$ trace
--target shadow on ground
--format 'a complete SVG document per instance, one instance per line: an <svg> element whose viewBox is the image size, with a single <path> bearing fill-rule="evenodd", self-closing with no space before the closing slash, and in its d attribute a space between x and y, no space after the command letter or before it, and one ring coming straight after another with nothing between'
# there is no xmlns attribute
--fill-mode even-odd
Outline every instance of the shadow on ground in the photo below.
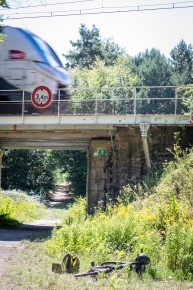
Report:
<svg viewBox="0 0 193 290"><path fill-rule="evenodd" d="M4 225L0 223L0 243L11 241L9 242L17 242L25 240L32 241L36 241L44 240L50 237L54 229L60 228L60 221L46 217L42 219L32 222L28 222L21 224L16 224L17 221L15 221L15 224L11 225L6 224ZM49 195L49 200L45 204L48 209L67 210L70 205L74 202L74 198L70 195L66 188L66 184L62 185L58 185L54 194Z"/></svg>
<svg viewBox="0 0 193 290"><path fill-rule="evenodd" d="M17 227L7 228L1 228L0 231L0 242L9 241L13 241L11 242L18 241L27 240L29 241L42 240L46 239L51 236L51 234L54 228L59 228L59 226L55 225L36 225L24 224L22 225Z"/></svg>

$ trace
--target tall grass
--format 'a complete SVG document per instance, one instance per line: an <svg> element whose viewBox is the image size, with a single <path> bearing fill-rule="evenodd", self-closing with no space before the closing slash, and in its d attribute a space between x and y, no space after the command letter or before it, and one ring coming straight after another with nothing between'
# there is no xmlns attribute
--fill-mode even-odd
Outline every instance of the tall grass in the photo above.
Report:
<svg viewBox="0 0 193 290"><path fill-rule="evenodd" d="M178 147L174 148L175 160L171 162L166 166L163 174L158 184L151 189L151 192L146 192L145 196L139 196L135 193L135 201L127 203L125 198L128 194L130 201L131 191L130 187L126 187L123 192L124 198L124 203L120 202L121 200L114 205L110 204L105 212L99 210L92 216L86 216L85 201L83 198L78 199L76 203L72 205L63 221L60 229L55 229L50 240L45 243L49 254L58 256L68 251L73 252L80 255L82 259L88 260L88 257L98 263L108 259L125 260L133 260L141 248L151 259L151 263L147 268L148 275L154 278L169 278L193 280L193 191L193 152L182 152Z"/></svg>
<svg viewBox="0 0 193 290"><path fill-rule="evenodd" d="M0 226L16 225L25 221L29 221L40 218L43 214L45 209L43 205L42 205L37 201L31 197L27 196L24 192L20 191L0 191Z"/></svg>

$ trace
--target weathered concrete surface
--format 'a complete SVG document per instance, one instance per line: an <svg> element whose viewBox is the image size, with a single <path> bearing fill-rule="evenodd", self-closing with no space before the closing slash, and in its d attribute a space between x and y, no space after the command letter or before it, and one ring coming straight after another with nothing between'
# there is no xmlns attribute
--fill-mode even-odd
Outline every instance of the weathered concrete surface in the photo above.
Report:
<svg viewBox="0 0 193 290"><path fill-rule="evenodd" d="M93 208L98 206L98 202L105 199L107 180L109 177L109 172L107 172L109 156L111 154L112 150L112 145L110 140L93 140L91 141L89 150L88 155L87 181L87 204L88 210L93 209ZM98 152L99 149L103 149L106 151L105 155L99 155Z"/></svg>
<svg viewBox="0 0 193 290"><path fill-rule="evenodd" d="M147 161L145 157L142 134L139 126L130 126L126 127L118 127L116 135L112 139L92 140L90 146L88 157L87 195L87 202L88 210L98 206L98 202L101 201L105 202L106 195L111 198L115 197L125 185L138 182L149 172L149 168L147 168ZM170 161L173 157L171 152L176 142L175 136L178 131L179 133L179 143L183 150L193 144L193 126L182 127L176 126L150 126L147 133L147 142L151 164L151 170L159 169L159 165L166 160ZM98 156L96 153L98 148L105 148L108 153L104 156Z"/></svg>
<svg viewBox="0 0 193 290"><path fill-rule="evenodd" d="M116 159L119 164L119 172L120 188L129 182L135 182L140 181L143 175L147 173L147 169L145 159L142 136L141 135L140 128L136 126L137 127L118 128L118 132L116 136L116 140L118 141L117 155ZM150 158L152 166L153 171L154 167L159 165L166 160L171 160L173 156L170 151L173 151L174 144L176 143L175 134L179 131L179 143L182 149L189 147L193 144L193 127L165 126L150 126L150 127L147 133L147 138L149 153Z"/></svg>

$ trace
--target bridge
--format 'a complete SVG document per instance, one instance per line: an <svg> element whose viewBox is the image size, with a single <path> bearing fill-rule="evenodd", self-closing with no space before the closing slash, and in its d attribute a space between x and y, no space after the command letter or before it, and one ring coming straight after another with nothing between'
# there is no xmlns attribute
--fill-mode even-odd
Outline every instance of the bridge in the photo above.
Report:
<svg viewBox="0 0 193 290"><path fill-rule="evenodd" d="M174 132L180 131L184 139L184 146L189 145L193 133L192 126L193 120L190 109L192 96L191 92L192 86L156 86L150 87L104 88L87 92L85 88L74 88L70 100L63 100L60 96L60 90L52 99L49 105L44 108L38 108L29 97L29 92L19 90L15 92L17 97L7 98L3 96L9 95L9 91L0 91L0 135L1 161L4 148L36 149L43 148L73 150L87 150L88 154L87 199L88 209L93 208L102 199L107 192L111 195L115 195L122 187L130 181L138 181L143 174L151 171L153 161L159 162L160 156L167 159L168 153L166 147L172 147L174 143Z"/></svg>

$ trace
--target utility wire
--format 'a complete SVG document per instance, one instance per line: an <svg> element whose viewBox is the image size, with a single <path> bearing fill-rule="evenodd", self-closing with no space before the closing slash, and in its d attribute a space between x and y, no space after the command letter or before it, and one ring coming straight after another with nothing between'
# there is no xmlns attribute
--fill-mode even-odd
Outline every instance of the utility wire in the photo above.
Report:
<svg viewBox="0 0 193 290"><path fill-rule="evenodd" d="M72 4L79 3L90 2L94 2L97 0L75 0L71 1L68 1L55 3L43 4L32 5L30 4L27 6L21 6L13 8L11 8L11 7L6 10L10 10L25 9L30 8L45 7L52 6L61 5ZM5 8L0 8L0 12L2 10L5 10Z"/></svg>
<svg viewBox="0 0 193 290"><path fill-rule="evenodd" d="M98 0L73 0L71 1L60 2L54 3L43 4L31 5L31 4L27 6L21 6L13 8L0 8L0 10L4 11L8 10L8 11L12 10L27 9L41 7L48 8L46 7L53 6L62 5L79 3L94 2ZM101 7L98 8L117 8L134 7L141 7L152 6L150 7L157 6L174 5L183 4L192 3L193 1L187 1L172 3L164 3L152 4L136 5L128 6L130 5L114 6L105 6L104 3L105 0L101 0Z"/></svg>
<svg viewBox="0 0 193 290"><path fill-rule="evenodd" d="M187 8L193 8L193 1L187 1L183 2L170 3L160 4L154 4L134 6L130 6L104 7L106 6L93 8L83 9L58 11L54 11L50 12L49 11L43 12L38 11L38 12L15 13L11 14L4 14L1 16L7 16L7 18L2 20L22 19L35 18L55 17L64 16L62 17L69 16L83 15L94 14L112 14L116 13L133 12L153 11L158 10L178 9ZM25 16L20 16L21 15L27 15ZM18 16L14 16L14 15L18 15Z"/></svg>
<svg viewBox="0 0 193 290"><path fill-rule="evenodd" d="M91 2L95 2L98 0L74 0L70 1L60 2L44 4L31 5L31 4L27 6L21 6L13 8L0 8L0 12L2 9L3 11L8 10L14 10L32 8L42 7L46 8L50 6L64 5L69 4L82 3ZM105 6L104 3L105 0L101 0L101 8L116 8L133 7L140 7L145 6L143 7L150 6L152 7L155 6L172 5L170 4L174 5L183 4L192 3L193 1L187 1L172 3L162 3L152 4L136 5L128 6L130 5L114 6Z"/></svg>

